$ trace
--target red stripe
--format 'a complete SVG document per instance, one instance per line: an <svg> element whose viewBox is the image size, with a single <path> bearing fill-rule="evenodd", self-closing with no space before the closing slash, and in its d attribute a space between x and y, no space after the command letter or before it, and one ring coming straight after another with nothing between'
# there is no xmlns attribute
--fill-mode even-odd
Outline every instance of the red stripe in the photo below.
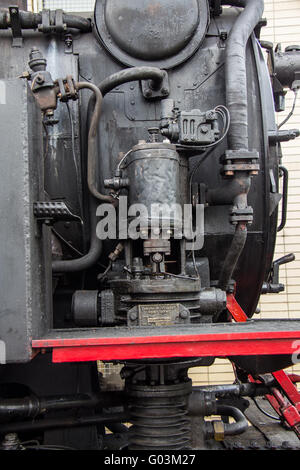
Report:
<svg viewBox="0 0 300 470"><path fill-rule="evenodd" d="M207 357L211 356L216 357L224 357L240 355L247 355L292 354L294 339L284 339L265 339L260 340L254 339L229 341L219 340L210 341L170 342L126 344L106 344L90 346L57 347L53 349L53 362L67 362L105 360L159 358L186 357L193 357L200 356Z"/></svg>
<svg viewBox="0 0 300 470"><path fill-rule="evenodd" d="M227 294L227 305L226 305L228 310L236 322L245 322L249 319L245 313L241 307L236 300L233 294Z"/></svg>

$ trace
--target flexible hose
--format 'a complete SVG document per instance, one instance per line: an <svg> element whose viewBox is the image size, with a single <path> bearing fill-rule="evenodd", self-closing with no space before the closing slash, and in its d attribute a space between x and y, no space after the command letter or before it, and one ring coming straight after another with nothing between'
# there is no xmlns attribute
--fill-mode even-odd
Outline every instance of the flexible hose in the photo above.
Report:
<svg viewBox="0 0 300 470"><path fill-rule="evenodd" d="M248 423L246 418L242 412L238 408L228 405L222 405L217 402L216 409L216 414L222 416L233 417L235 421L234 423L223 423L223 437L230 436L234 436L239 435L246 431L248 427ZM206 438L211 438L215 436L215 429L214 424L218 422L218 421L205 422L204 430Z"/></svg>
<svg viewBox="0 0 300 470"><path fill-rule="evenodd" d="M161 84L166 73L162 70L154 67L141 66L141 67L128 68L115 73L111 75L102 81L98 86L103 96L116 87L122 84L133 81L148 80L153 80L153 88L157 88Z"/></svg>
<svg viewBox="0 0 300 470"><path fill-rule="evenodd" d="M249 38L260 19L264 10L264 0L246 0L244 9L237 18L230 32L227 42L225 56L226 105L231 115L231 123L228 135L229 148L232 150L249 149L248 126L248 110L247 87L246 56L246 46Z"/></svg>
<svg viewBox="0 0 300 470"><path fill-rule="evenodd" d="M62 20L66 27L72 29L77 29L84 33L90 32L92 28L90 20L79 16L67 14L63 12L62 15ZM42 22L42 13L35 13L19 10L19 16L22 29L36 29ZM8 29L11 25L9 10L6 8L2 8L0 11L0 29ZM50 25L54 26L56 19L56 11L50 11Z"/></svg>
<svg viewBox="0 0 300 470"><path fill-rule="evenodd" d="M226 416L233 417L236 423L224 423L224 436L234 436L239 435L246 431L248 427L248 423L246 418L242 412L237 408L232 406L226 405L217 404L217 413L222 416Z"/></svg>
<svg viewBox="0 0 300 470"><path fill-rule="evenodd" d="M244 248L247 237L247 229L246 224L242 223L238 223L232 240L231 245L226 257L223 265L219 280L218 287L223 290L227 290L228 284L236 267L239 258Z"/></svg>

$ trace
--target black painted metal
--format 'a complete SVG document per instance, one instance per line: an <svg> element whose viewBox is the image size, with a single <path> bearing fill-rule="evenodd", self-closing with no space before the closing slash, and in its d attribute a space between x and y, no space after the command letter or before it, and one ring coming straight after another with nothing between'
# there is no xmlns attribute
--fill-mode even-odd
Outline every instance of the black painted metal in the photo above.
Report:
<svg viewBox="0 0 300 470"><path fill-rule="evenodd" d="M95 12L95 29L91 32L90 21L59 13L35 15L23 12L19 15L23 47L12 47L9 19L6 12L0 11L0 91L8 87L7 101L0 95L0 106L6 106L2 114L1 141L6 157L1 162L3 177L1 204L6 222L0 258L4 270L0 293L5 300L0 318L1 338L7 342L9 362L24 362L31 359L31 337L119 336L129 338L138 331L138 335L165 334L164 328L139 326L129 319L130 328L119 326L127 322L127 314L137 305L178 303L195 315L194 322L211 320L214 312L225 312L225 291L232 276L236 282L236 296L249 318L254 314L263 283L269 280L277 229L278 179L281 136L277 132L270 79L260 47L252 31L261 15L263 2L240 0L213 2L215 18L210 22L207 0L166 1L168 2L97 0ZM95 202L90 193L104 201L115 199L129 185L129 202L150 204L154 202L188 203L191 187L205 205L204 247L192 258L179 243L166 244L161 251L168 257L171 250L174 272L162 279L141 279L142 267L141 258L157 256L151 244L136 243L132 249L127 242L116 263L108 264L108 255L115 250L117 240L101 242L95 238ZM131 447L183 448L189 444L185 397L186 382L180 377L179 383L130 383L131 416L135 426L131 432ZM167 96L179 111L193 117L227 103L233 123L227 137L203 156L203 149L183 150L162 140L154 134L161 121L161 102ZM39 113L25 81L29 55L34 45L47 61L47 69L60 88L61 97L50 123L42 129ZM33 202L48 200L52 203L63 200L75 216L67 220L52 218L57 237L53 267L55 289L53 316L51 310L51 273L49 229L43 227L43 237L39 238L41 225L33 219ZM255 331L298 328L298 323L257 323L251 320L244 325L202 324L190 325L188 316L180 322L180 333L184 335L192 332ZM112 300L103 296L102 324L109 325L109 309L118 313L118 328L72 329L71 300L73 293L88 290L89 300L79 314L80 324L99 325L99 293L111 294L108 285L114 290ZM224 186L220 159L228 150L241 151L240 156L245 161L259 154L259 174L251 179L247 170ZM262 361L237 358L237 364L252 370L272 370L282 364L276 356ZM277 65L284 85L290 86L297 69L286 75L296 52L287 50L283 59L276 55ZM68 99L62 78L71 75L80 92L80 101L62 102ZM247 228L247 241L243 225L236 230L229 220L232 202L240 206L232 212L231 222L250 215L249 206L253 207L253 224ZM44 194L39 192L37 168L44 161ZM63 36L63 22L85 33ZM48 427L73 426L75 421L48 421ZM101 416L81 422L90 426L105 422ZM15 230L15 218L20 219L27 232ZM122 176L118 165L124 154L132 149L124 163ZM220 9L222 4L246 8L243 13L236 9ZM26 258L22 251L29 235L31 245ZM91 90L97 94L102 110L91 97ZM179 329L175 323L168 331L177 335ZM173 385L177 391L176 399L170 400ZM12 34L21 38L16 23ZM52 320L63 330L51 329ZM30 428L28 423L21 424L20 430ZM135 259L132 272L128 262ZM160 417L161 406L168 411ZM24 375L32 375L24 365ZM44 153L40 146L44 135ZM43 429L39 421L35 429ZM291 358L282 358L285 365ZM18 377L17 368L11 376ZM37 190L33 198L30 189ZM12 281L16 289L10 292ZM239 213L242 202L244 214ZM215 288L218 282L223 291ZM48 246L42 247L42 238Z"/></svg>
<svg viewBox="0 0 300 470"><path fill-rule="evenodd" d="M188 397L191 392L191 381L175 384L145 385L147 384L129 384L127 387L127 395L129 399L128 412L128 418L132 425L129 431L129 450L138 450L142 449L149 450L180 450L190 448L191 436L191 432L189 419L187 415L188 411Z"/></svg>
<svg viewBox="0 0 300 470"><path fill-rule="evenodd" d="M117 60L126 65L132 66L151 65L167 69L177 66L189 58L200 46L205 34L209 20L207 0L182 0L161 1L154 3L150 0L136 0L129 3L125 0L97 0L95 8L95 22L97 33L104 46Z"/></svg>

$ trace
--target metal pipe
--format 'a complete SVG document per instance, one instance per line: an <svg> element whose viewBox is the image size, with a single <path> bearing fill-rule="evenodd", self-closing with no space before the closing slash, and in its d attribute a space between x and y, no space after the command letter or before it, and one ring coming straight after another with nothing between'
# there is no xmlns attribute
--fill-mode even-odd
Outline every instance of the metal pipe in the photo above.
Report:
<svg viewBox="0 0 300 470"><path fill-rule="evenodd" d="M69 28L73 29L77 29L84 33L90 32L92 28L90 20L76 15L66 14L64 11L62 14L62 20L65 25ZM26 11L19 10L19 16L22 29L36 29L42 22L42 13L34 13ZM7 29L11 27L11 23L10 19L9 10L3 7L0 11L0 29ZM50 25L54 26L55 24L56 11L50 11Z"/></svg>
<svg viewBox="0 0 300 470"><path fill-rule="evenodd" d="M217 404L217 413L222 416L234 417L235 423L224 423L224 436L235 436L241 434L246 431L248 427L248 423L246 418L244 414L237 408L232 406L227 405L223 405Z"/></svg>
<svg viewBox="0 0 300 470"><path fill-rule="evenodd" d="M192 389L192 394L195 392L209 393L213 394L217 398L223 398L232 396L237 397L244 397L242 396L251 397L264 396L270 391L265 385L253 383L243 383L241 384L234 384L203 386L194 386Z"/></svg>
<svg viewBox="0 0 300 470"><path fill-rule="evenodd" d="M148 80L153 80L153 88L159 87L163 80L165 76L166 72L158 68L154 67L140 66L142 67L138 67L128 68L115 73L104 79L98 86L103 96L116 87L122 84L133 81Z"/></svg>
<svg viewBox="0 0 300 470"><path fill-rule="evenodd" d="M217 404L216 409L216 414L222 416L233 417L236 423L226 423L218 421L205 422L204 431L206 438L210 438L215 437L218 431L218 435L218 440L223 440L227 436L234 436L239 435L246 431L248 427L248 423L246 418L244 414L237 408L232 406L226 405ZM218 425L218 430L217 432L216 429Z"/></svg>
<svg viewBox="0 0 300 470"><path fill-rule="evenodd" d="M95 180L96 176L96 164L97 156L96 139L101 112L102 99L102 94L98 87L92 83L86 82L79 82L74 85L78 91L84 89L90 89L94 94L95 100L94 109L89 128L88 137L88 163L87 174L88 186L91 193L96 199L110 203L114 203L116 201L110 196L101 194L97 189L97 185Z"/></svg>
<svg viewBox="0 0 300 470"><path fill-rule="evenodd" d="M128 422L128 415L122 411L121 413L107 414L96 415L88 416L70 417L47 419L41 419L34 421L14 422L12 423L0 424L0 432L1 434L13 432L24 432L29 431L31 432L39 430L52 429L56 429L94 425L115 423Z"/></svg>
<svg viewBox="0 0 300 470"><path fill-rule="evenodd" d="M244 9L237 18L230 32L227 42L225 54L225 71L226 93L226 105L230 113L231 121L228 137L229 146L230 150L249 149L248 126L248 111L246 57L246 46L249 38L260 19L264 10L264 0L246 0ZM229 4L237 2L228 2Z"/></svg>
<svg viewBox="0 0 300 470"><path fill-rule="evenodd" d="M228 416L234 418L235 423L224 423L224 436L237 436L245 432L248 427L248 423L246 418L244 414L239 409L229 405L221 405L217 404L217 413L222 416Z"/></svg>
<svg viewBox="0 0 300 470"><path fill-rule="evenodd" d="M246 0L243 2L229 1L223 4L228 4L236 6L243 6L244 10L238 16L230 32L226 47L225 59L226 104L230 113L231 121L230 128L228 134L228 144L230 149L234 151L245 150L249 150L248 117L248 107L246 61L246 48L249 38L260 19L264 10L264 0ZM218 285L222 289L227 290L228 285L232 276L247 239L247 225L243 222L239 222L236 226L235 233L228 253L221 271ZM240 209L247 209L247 195L250 188L250 182L249 173L246 172L239 175L238 177L234 176L232 180L240 179L231 186L241 185L241 192L233 197L233 203ZM220 192L214 193L214 197L219 196Z"/></svg>
<svg viewBox="0 0 300 470"><path fill-rule="evenodd" d="M123 392L113 391L115 392L103 392L98 395L81 394L41 397L31 396L20 398L2 398L0 402L0 419L3 418L9 419L17 417L30 418L52 411L56 411L69 409L99 407L107 407L122 406L125 400Z"/></svg>
<svg viewBox="0 0 300 470"><path fill-rule="evenodd" d="M97 237L96 230L96 211L97 205L95 199L112 203L114 202L113 198L108 195L104 195L98 192L95 179L96 171L97 150L96 145L96 139L101 112L102 94L96 85L88 82L79 82L75 84L75 88L79 91L84 89L88 89L92 91L95 98L95 104L89 127L88 136L88 156L87 173L88 187L91 194L89 206L90 206L90 225L91 237L89 250L87 254L80 258L69 260L56 260L52 262L52 271L60 273L65 272L73 272L82 271L91 267L99 260L102 250L102 241Z"/></svg>
<svg viewBox="0 0 300 470"><path fill-rule="evenodd" d="M90 228L91 234L89 251L82 257L70 260L52 260L52 271L55 273L73 272L77 272L85 270L96 264L100 257L102 252L102 241L97 237L96 230L97 221L96 220L96 211L97 205L94 198L90 195Z"/></svg>
<svg viewBox="0 0 300 470"><path fill-rule="evenodd" d="M244 176L238 175L230 180L226 180L222 186L215 189L209 189L207 192L207 202L211 205L231 205L235 198L241 194L248 194L251 184L251 178L248 174Z"/></svg>
<svg viewBox="0 0 300 470"><path fill-rule="evenodd" d="M227 290L228 284L230 281L246 242L247 236L247 227L245 223L238 223L228 252L223 265L222 268L218 284L218 287L223 290Z"/></svg>

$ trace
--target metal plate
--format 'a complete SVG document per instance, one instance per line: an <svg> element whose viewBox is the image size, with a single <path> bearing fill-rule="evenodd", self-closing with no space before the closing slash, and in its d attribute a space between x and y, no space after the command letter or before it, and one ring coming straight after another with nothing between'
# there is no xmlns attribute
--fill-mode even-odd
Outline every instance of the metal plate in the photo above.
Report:
<svg viewBox="0 0 300 470"><path fill-rule="evenodd" d="M180 304L168 304L164 305L158 304L149 304L147 305L139 305L138 308L139 318L139 322L140 326L158 326L171 325L176 322L176 320L179 316Z"/></svg>
<svg viewBox="0 0 300 470"><path fill-rule="evenodd" d="M174 67L188 59L199 47L205 35L208 26L209 18L207 0L161 0L154 2L150 0L136 0L129 2L125 0L97 0L95 7L95 20L96 30L102 43L112 55L122 63L131 66L151 65L167 69Z"/></svg>

